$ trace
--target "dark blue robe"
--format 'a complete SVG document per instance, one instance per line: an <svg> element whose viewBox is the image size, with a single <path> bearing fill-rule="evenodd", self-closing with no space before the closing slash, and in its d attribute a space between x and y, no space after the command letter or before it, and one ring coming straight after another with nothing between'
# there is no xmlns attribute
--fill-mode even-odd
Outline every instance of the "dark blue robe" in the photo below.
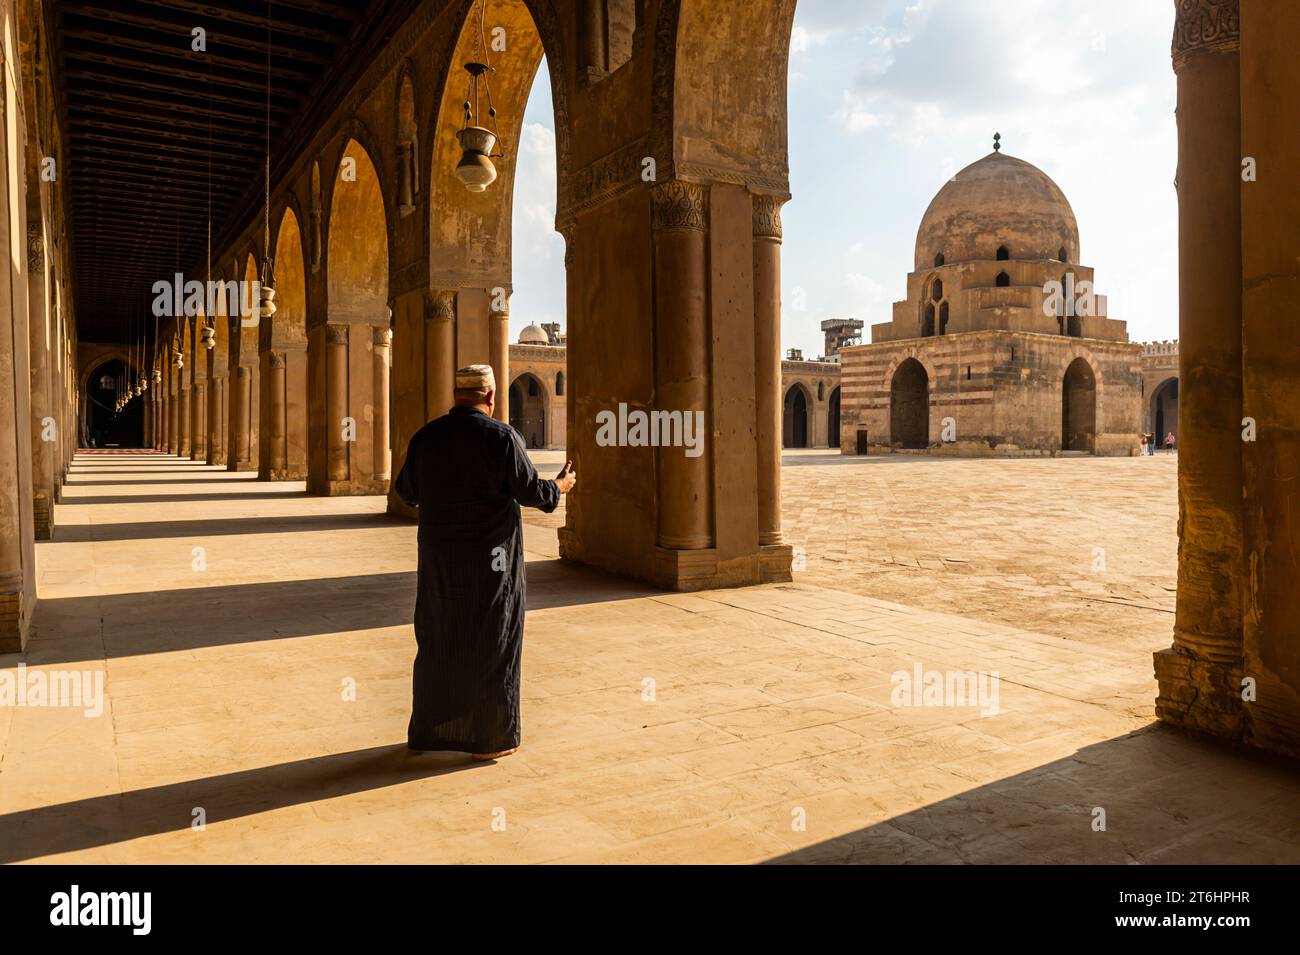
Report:
<svg viewBox="0 0 1300 955"><path fill-rule="evenodd" d="M408 730L408 744L415 749L490 753L520 745L520 672L526 596L521 505L552 512L560 501L556 481L540 479L516 430L476 409L457 406L413 435L395 489L403 501L419 509L418 586L414 625L418 649L414 665L412 715Z"/></svg>

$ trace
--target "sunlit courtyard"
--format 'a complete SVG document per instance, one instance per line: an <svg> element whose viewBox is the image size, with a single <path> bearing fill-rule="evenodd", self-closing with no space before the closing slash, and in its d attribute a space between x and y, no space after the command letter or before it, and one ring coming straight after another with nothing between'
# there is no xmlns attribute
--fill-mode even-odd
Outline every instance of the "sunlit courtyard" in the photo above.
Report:
<svg viewBox="0 0 1300 955"><path fill-rule="evenodd" d="M784 530L806 555L793 583L671 595L559 562L554 517L527 521L528 605L523 684L523 749L496 764L407 752L416 528L385 515L383 497L309 498L298 483L270 483L163 455L79 455L58 510L59 537L38 547L43 598L26 658L28 675L74 670L104 675L102 708L0 707L0 857L5 861L293 862L792 861L957 862L1300 861L1300 813L1292 768L1155 725L1150 651L1169 642L1176 460L885 460L786 454ZM929 673L971 673L972 697L930 699L921 686ZM902 693L898 674L922 680Z"/></svg>

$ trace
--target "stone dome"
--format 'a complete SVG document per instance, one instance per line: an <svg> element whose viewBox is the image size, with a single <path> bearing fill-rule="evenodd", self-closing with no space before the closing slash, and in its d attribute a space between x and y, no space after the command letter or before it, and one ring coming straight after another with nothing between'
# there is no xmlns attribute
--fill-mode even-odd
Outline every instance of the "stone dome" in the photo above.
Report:
<svg viewBox="0 0 1300 955"><path fill-rule="evenodd" d="M1031 163L994 151L963 169L940 189L925 212L917 234L915 249L915 271L932 268L941 254L944 263L999 259L998 248L1006 247L1008 259L1060 259L1063 250L1065 261L1078 264L1079 242L1077 222L1067 198L1053 180Z"/></svg>
<svg viewBox="0 0 1300 955"><path fill-rule="evenodd" d="M521 344L537 344L546 345L550 343L550 339L548 334L545 329L536 324L528 324L521 332L518 341Z"/></svg>

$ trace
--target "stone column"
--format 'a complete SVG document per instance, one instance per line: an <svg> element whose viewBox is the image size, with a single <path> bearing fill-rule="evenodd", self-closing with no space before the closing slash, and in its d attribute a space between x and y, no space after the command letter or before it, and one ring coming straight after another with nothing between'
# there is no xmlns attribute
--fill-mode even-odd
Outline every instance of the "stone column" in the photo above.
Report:
<svg viewBox="0 0 1300 955"><path fill-rule="evenodd" d="M489 291L489 317L488 322L489 344L489 362L493 370L497 385L493 413L493 417L504 422L509 422L509 393L510 381L509 358L509 310L507 293L503 290L498 293Z"/></svg>
<svg viewBox="0 0 1300 955"><path fill-rule="evenodd" d="M251 463L251 427L253 375L251 367L241 364L237 367L233 401L234 425L234 447L228 451L228 469L233 470L247 470Z"/></svg>
<svg viewBox="0 0 1300 955"><path fill-rule="evenodd" d="M779 545L782 541L780 484L782 424L780 336L781 328L780 295L780 260L782 235L780 208L784 200L773 196L754 196L753 221L753 262L755 330L755 377L757 418L759 537L760 546Z"/></svg>
<svg viewBox="0 0 1300 955"><path fill-rule="evenodd" d="M30 385L27 287L21 190L15 195L0 189L0 247L5 252L0 270L0 653L20 652L26 644L32 609L35 603L34 546L31 519L31 424L29 400ZM0 181L22 188L21 145L10 140L6 148L0 150ZM3 119L8 116L10 134L14 129L11 105L0 92L0 131L4 131ZM17 160L18 169L9 168Z"/></svg>
<svg viewBox="0 0 1300 955"><path fill-rule="evenodd" d="M672 179L653 188L655 323L655 410L692 414L702 409L705 413L705 433L709 433L708 371L709 351L706 249L707 191L697 184ZM706 549L712 546L712 493L709 466L711 452L690 459L681 448L657 448L659 512L657 546L669 551Z"/></svg>
<svg viewBox="0 0 1300 955"><path fill-rule="evenodd" d="M171 364L169 377L168 400L168 452L174 456L179 455L179 416L178 411L180 402L179 391L179 379L180 371Z"/></svg>
<svg viewBox="0 0 1300 955"><path fill-rule="evenodd" d="M1177 75L1180 355L1179 570L1173 647L1154 656L1160 690L1155 709L1161 719L1222 735L1238 736L1242 715L1240 676L1243 601L1242 358L1241 164L1238 0L1182 0L1177 5L1172 61Z"/></svg>
<svg viewBox="0 0 1300 955"><path fill-rule="evenodd" d="M390 379L392 331L382 327L372 327L373 363L373 442L372 446L373 468L372 478L377 481L388 481L391 475L392 452L390 446Z"/></svg>
<svg viewBox="0 0 1300 955"><path fill-rule="evenodd" d="M223 467L226 463L224 408L226 409L225 378L219 377L210 380L208 395L207 416L208 421L207 432L207 464Z"/></svg>
<svg viewBox="0 0 1300 955"><path fill-rule="evenodd" d="M1296 585L1296 556L1300 551L1300 517L1297 513L1297 479L1300 468L1300 336L1297 332L1297 305L1300 301L1300 192L1295 184L1300 165L1300 139L1292 106L1300 95L1300 58L1296 51L1300 6L1291 0L1254 0L1241 8L1241 87L1243 156L1255 160L1254 178L1242 183L1243 369L1243 414L1254 422L1254 441L1243 442L1246 603L1243 626L1244 674L1256 680L1254 699L1246 705L1246 741L1300 759L1300 589Z"/></svg>
<svg viewBox="0 0 1300 955"><path fill-rule="evenodd" d="M153 448L158 451L164 451L166 447L166 431L165 394L162 376L160 372L153 372L151 390L154 396L155 404L155 427Z"/></svg>
<svg viewBox="0 0 1300 955"><path fill-rule="evenodd" d="M191 433L191 389L185 380L186 376L185 369L181 369L181 380L178 407L178 434L177 453L182 457L190 457Z"/></svg>
<svg viewBox="0 0 1300 955"><path fill-rule="evenodd" d="M430 420L446 413L453 403L454 382L456 365L455 344L455 292L448 290L438 290L430 293L426 306L427 413Z"/></svg>
<svg viewBox="0 0 1300 955"><path fill-rule="evenodd" d="M159 402L160 424L158 438L158 450L165 453L169 452L170 432L169 373L164 359L160 373L162 379L154 384L159 393Z"/></svg>
<svg viewBox="0 0 1300 955"><path fill-rule="evenodd" d="M34 221L29 220L27 235L30 368L31 433L34 533L36 540L49 540L52 531L56 473L57 427L51 393L52 349L49 306L42 226L39 218Z"/></svg>
<svg viewBox="0 0 1300 955"><path fill-rule="evenodd" d="M348 326L344 324L328 324L325 329L326 353L326 401L327 473L329 481L347 481L349 476L348 449L343 430L344 420L348 411Z"/></svg>
<svg viewBox="0 0 1300 955"><path fill-rule="evenodd" d="M207 427L206 418L208 402L206 381L196 381L192 387L191 412L191 460L206 463L207 453Z"/></svg>
<svg viewBox="0 0 1300 955"><path fill-rule="evenodd" d="M267 417L268 432L266 438L267 460L262 463L263 477L272 480L282 480L286 471L287 453L287 420L286 361L283 352L270 352L267 356L266 372L267 376L266 397L268 402Z"/></svg>

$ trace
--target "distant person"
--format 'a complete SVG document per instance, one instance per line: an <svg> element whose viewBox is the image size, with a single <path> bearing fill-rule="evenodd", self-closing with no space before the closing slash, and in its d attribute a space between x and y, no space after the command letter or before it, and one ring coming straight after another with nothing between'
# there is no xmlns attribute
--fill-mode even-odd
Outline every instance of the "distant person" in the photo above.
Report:
<svg viewBox="0 0 1300 955"><path fill-rule="evenodd" d="M489 365L470 365L456 371L453 409L421 428L412 438L395 488L400 498L419 510L417 595L414 623L418 649L414 665L412 714L408 730L408 746L415 751L460 751L484 761L511 755L520 745L520 677L526 589L520 505L550 513L577 481L569 463L555 480L540 479L517 431L492 417L497 382Z"/></svg>
<svg viewBox="0 0 1300 955"><path fill-rule="evenodd" d="M1140 437L1140 454L1145 457L1148 453L1148 441L1147 436L1144 432Z"/></svg>
<svg viewBox="0 0 1300 955"><path fill-rule="evenodd" d="M1169 431L1165 437L1164 444L1167 451L1172 453L1175 449L1176 440L1173 432Z"/></svg>

